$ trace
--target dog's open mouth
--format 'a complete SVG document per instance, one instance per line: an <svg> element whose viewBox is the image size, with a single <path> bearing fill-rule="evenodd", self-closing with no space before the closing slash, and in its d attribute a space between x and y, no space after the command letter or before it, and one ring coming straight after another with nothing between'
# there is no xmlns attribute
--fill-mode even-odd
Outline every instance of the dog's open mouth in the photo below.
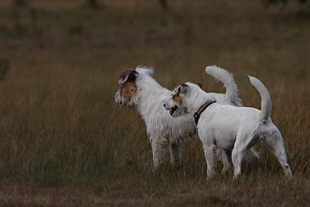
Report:
<svg viewBox="0 0 310 207"><path fill-rule="evenodd" d="M177 110L177 106L176 105L172 107L169 111L170 115L171 115Z"/></svg>

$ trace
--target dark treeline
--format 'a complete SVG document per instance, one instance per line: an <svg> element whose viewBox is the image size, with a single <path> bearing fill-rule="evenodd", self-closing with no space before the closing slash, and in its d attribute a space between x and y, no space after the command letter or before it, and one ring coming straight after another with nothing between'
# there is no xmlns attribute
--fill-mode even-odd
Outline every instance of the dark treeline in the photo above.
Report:
<svg viewBox="0 0 310 207"><path fill-rule="evenodd" d="M281 4L285 6L289 2L294 2L292 1L298 2L301 6L308 7L310 6L310 0L264 0L264 2L268 5L276 5ZM98 0L85 0L86 5L90 7L95 9L100 7ZM23 7L27 5L27 0L13 0L13 4L14 6ZM157 0L160 6L163 10L169 9L169 5L167 0Z"/></svg>

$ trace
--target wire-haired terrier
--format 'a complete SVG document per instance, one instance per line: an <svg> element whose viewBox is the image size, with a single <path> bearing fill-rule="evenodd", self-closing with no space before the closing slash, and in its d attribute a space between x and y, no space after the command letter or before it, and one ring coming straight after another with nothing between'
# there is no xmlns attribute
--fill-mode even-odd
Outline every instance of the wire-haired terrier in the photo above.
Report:
<svg viewBox="0 0 310 207"><path fill-rule="evenodd" d="M261 110L249 107L238 107L230 105L224 105L216 101L217 99L208 93L204 92L200 87L195 84L189 82L177 86L174 90L171 98L165 104L165 109L169 111L170 115L177 117L181 117L189 114L196 117L198 132L199 137L203 145L207 167L207 175L210 179L216 172L216 149L221 149L225 151L226 157L229 162L234 168L234 178L237 178L241 173L241 164L247 152L253 145L259 141L263 142L277 158L286 174L292 176L291 170L287 160L287 156L283 141L282 135L278 129L273 123L270 117L272 104L269 92L262 82L253 77L249 76L251 84L257 89L261 96Z"/></svg>
<svg viewBox="0 0 310 207"><path fill-rule="evenodd" d="M169 149L171 160L171 164L174 165L182 161L182 144L196 133L196 125L193 116L189 114L175 118L168 114L163 107L163 103L171 97L171 91L161 86L152 76L154 72L152 68L142 67L138 67L135 69L130 69L122 73L118 81L119 88L114 98L116 103L125 106L136 107L145 122L149 139L151 143L153 156L154 168L155 169L160 165L167 150ZM238 90L232 75L225 70L212 65L211 67L207 67L206 72L220 81L223 82L227 90L225 94L212 93L219 103L240 106L242 105L238 96ZM258 156L254 150L253 148L254 156Z"/></svg>

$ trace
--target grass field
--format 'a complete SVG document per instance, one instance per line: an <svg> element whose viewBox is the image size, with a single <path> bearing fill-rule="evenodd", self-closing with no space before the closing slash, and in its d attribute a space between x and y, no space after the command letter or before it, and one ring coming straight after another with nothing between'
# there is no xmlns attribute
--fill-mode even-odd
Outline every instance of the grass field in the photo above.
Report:
<svg viewBox="0 0 310 207"><path fill-rule="evenodd" d="M182 0L169 0L170 10L163 12L156 1L121 0L101 1L101 9L93 10L84 6L82 1L46 1L32 0L27 8L13 8L8 1L0 1L0 184L0 206L216 206L307 206L310 202L310 52L310 10L291 4L286 8L279 7L265 8L260 0L255 1L201 0L190 1ZM276 159L260 144L257 148L262 157L261 161L243 166L243 175L236 181L232 180L232 174L217 177L211 182L206 182L206 167L201 144L197 137L185 144L183 165L177 168L171 168L168 157L156 174L152 172L152 155L144 124L136 110L118 106L113 100L119 76L125 69L139 65L153 66L155 70L154 78L162 85L170 89L180 83L190 80L201 83L206 91L224 92L223 86L204 73L205 66L217 64L233 73L245 106L260 107L260 96L248 80L247 73L260 79L270 91L273 104L272 119L283 135L289 160L294 176L294 180L287 180Z"/></svg>

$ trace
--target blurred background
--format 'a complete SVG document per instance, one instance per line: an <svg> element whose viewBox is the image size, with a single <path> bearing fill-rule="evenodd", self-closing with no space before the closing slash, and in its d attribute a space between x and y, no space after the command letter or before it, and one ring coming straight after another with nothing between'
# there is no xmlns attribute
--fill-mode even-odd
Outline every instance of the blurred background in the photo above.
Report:
<svg viewBox="0 0 310 207"><path fill-rule="evenodd" d="M254 0L250 1L236 0L148 0L0 0L0 191L0 204L10 205L59 205L62 198L65 206L78 204L88 206L95 203L123 205L187 204L187 203L224 205L267 206L272 203L278 206L304 206L309 203L310 147L309 143L310 119L310 0ZM283 135L290 163L296 179L290 183L285 179L280 166L264 147L258 146L263 161L245 166L244 177L238 182L233 182L230 175L223 176L210 185L206 184L206 168L200 141L197 137L185 145L183 165L178 169L170 168L169 157L157 174L152 174L152 155L144 124L135 109L123 108L114 103L113 97L117 89L117 81L122 71L144 64L155 68L154 78L166 88L173 89L177 84L187 81L201 82L205 91L224 92L223 86L204 73L206 65L218 65L233 73L244 105L260 108L260 98L258 93L251 85L246 75L253 75L260 79L270 91L273 104L272 119ZM252 191L247 190L250 185Z"/></svg>

